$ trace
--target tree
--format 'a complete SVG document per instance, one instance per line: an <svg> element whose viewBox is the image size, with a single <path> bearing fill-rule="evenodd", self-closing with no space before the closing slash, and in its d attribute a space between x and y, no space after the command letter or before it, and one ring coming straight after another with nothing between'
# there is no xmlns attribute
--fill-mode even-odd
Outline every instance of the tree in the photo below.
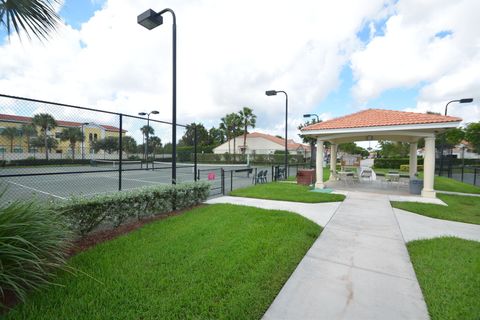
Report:
<svg viewBox="0 0 480 320"><path fill-rule="evenodd" d="M208 131L208 141L207 145L214 146L216 146L224 143L225 141L225 133L222 129L213 127Z"/></svg>
<svg viewBox="0 0 480 320"><path fill-rule="evenodd" d="M235 139L241 132L242 119L241 118L237 113L230 113L221 119L220 128L226 132L227 138L229 141L229 154L231 153L230 146L230 141L233 137L234 149L234 156L236 152L236 139Z"/></svg>
<svg viewBox="0 0 480 320"><path fill-rule="evenodd" d="M124 152L129 153L136 153L137 151L137 145L136 141L133 137L129 136L123 136L122 139L122 148Z"/></svg>
<svg viewBox="0 0 480 320"><path fill-rule="evenodd" d="M314 137L307 135L299 134L299 137L301 137L303 143L308 143L310 146L310 150L311 154L310 157L310 161L311 165L313 164L315 144L317 139ZM317 121L316 119L312 119L311 121L307 121L303 124L301 124L297 127L299 131L300 130L309 125L314 124L318 122L321 122L322 120Z"/></svg>
<svg viewBox="0 0 480 320"><path fill-rule="evenodd" d="M475 152L480 153L480 122L475 122L477 123L469 123L465 129L465 139L472 145Z"/></svg>
<svg viewBox="0 0 480 320"><path fill-rule="evenodd" d="M208 137L208 132L204 126L200 123L192 123L186 126L186 130L180 141L180 145L187 146L193 146L195 141L194 139L195 131L195 127L196 125L197 135L197 143L199 146L208 145L209 135Z"/></svg>
<svg viewBox="0 0 480 320"><path fill-rule="evenodd" d="M150 126L145 125L139 129L142 133L143 137L143 143L144 149L143 151L144 157L145 160L147 156L145 146L149 136L154 134L155 133L154 129Z"/></svg>
<svg viewBox="0 0 480 320"><path fill-rule="evenodd" d="M32 124L23 124L21 128L21 132L24 137L25 135L27 146L27 152L30 152L31 142L31 138L37 136L37 132L36 127Z"/></svg>
<svg viewBox="0 0 480 320"><path fill-rule="evenodd" d="M388 158L401 157L401 158L410 156L409 155L409 143L400 142L386 141L382 141L382 140L378 142L380 146L380 148L379 152L382 157Z"/></svg>
<svg viewBox="0 0 480 320"><path fill-rule="evenodd" d="M256 115L254 114L252 109L247 107L243 107L243 108L239 113L243 127L244 135L244 141L242 151L244 155L246 151L246 138L248 131L248 127L250 126L255 129L256 121Z"/></svg>
<svg viewBox="0 0 480 320"><path fill-rule="evenodd" d="M437 149L443 147L444 151L446 149L452 149L463 140L465 136L465 131L461 128L451 128L437 135L436 136L436 140L435 144Z"/></svg>
<svg viewBox="0 0 480 320"><path fill-rule="evenodd" d="M58 144L58 141L54 138L49 136L45 137L44 135L41 135L32 139L31 139L30 143L32 147L37 148L45 148L45 140L46 142L46 150L50 151L53 149L57 148Z"/></svg>
<svg viewBox="0 0 480 320"><path fill-rule="evenodd" d="M110 154L114 152L119 150L119 138L110 136L103 139L99 140L93 142L92 147L95 151L96 152L103 150Z"/></svg>
<svg viewBox="0 0 480 320"><path fill-rule="evenodd" d="M7 127L2 131L1 135L9 139L10 143L10 152L13 153L13 146L15 138L19 136L20 135L20 131L15 127Z"/></svg>
<svg viewBox="0 0 480 320"><path fill-rule="evenodd" d="M47 39L49 32L56 30L57 26L60 21L60 19L53 6L54 3L58 3L58 0L0 0L0 28L5 29L9 37L14 31L20 38L20 32L24 31L29 39L31 39L31 33L40 40Z"/></svg>
<svg viewBox="0 0 480 320"><path fill-rule="evenodd" d="M369 154L369 152L363 148L358 146L353 142L350 142L348 143L339 144L338 146L338 150L345 152L349 154L355 155L368 156Z"/></svg>
<svg viewBox="0 0 480 320"><path fill-rule="evenodd" d="M149 149L150 153L156 154L155 153L157 150L158 152L160 147L161 149L162 143L160 138L156 136L153 136L149 138Z"/></svg>
<svg viewBox="0 0 480 320"><path fill-rule="evenodd" d="M48 160L48 149L49 151L48 144L49 146L48 137L48 131L54 129L57 125L57 124L53 116L47 113L45 113L35 114L32 120L32 124L40 128L41 133L43 133L44 142L45 154L45 159Z"/></svg>
<svg viewBox="0 0 480 320"><path fill-rule="evenodd" d="M63 141L69 141L69 146L71 150L72 154L72 159L75 159L75 150L77 142L80 142L84 140L84 137L80 128L72 127L68 127L70 128L64 128L61 133L60 136L60 140Z"/></svg>

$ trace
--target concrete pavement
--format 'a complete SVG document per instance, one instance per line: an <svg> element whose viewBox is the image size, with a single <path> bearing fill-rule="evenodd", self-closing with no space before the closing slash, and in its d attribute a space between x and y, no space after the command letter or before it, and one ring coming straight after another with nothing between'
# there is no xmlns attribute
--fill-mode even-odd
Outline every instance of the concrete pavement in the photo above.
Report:
<svg viewBox="0 0 480 320"><path fill-rule="evenodd" d="M300 263L265 314L263 319L428 319L428 312L418 283L397 221L387 196L358 193L349 193L317 240Z"/></svg>

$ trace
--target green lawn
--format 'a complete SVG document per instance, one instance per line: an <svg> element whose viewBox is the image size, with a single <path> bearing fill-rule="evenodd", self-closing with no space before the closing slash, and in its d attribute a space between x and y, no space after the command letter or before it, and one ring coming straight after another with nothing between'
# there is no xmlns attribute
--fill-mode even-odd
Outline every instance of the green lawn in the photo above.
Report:
<svg viewBox="0 0 480 320"><path fill-rule="evenodd" d="M56 281L63 286L53 286L28 298L26 303L18 306L7 314L6 319L144 319L260 319L321 231L321 227L306 219L293 213L224 204L205 206L191 210L181 215L155 222L129 234L97 246L72 258L69 264L78 271L76 275L61 273Z"/></svg>
<svg viewBox="0 0 480 320"><path fill-rule="evenodd" d="M480 224L480 197L437 194L437 197L449 205L447 206L414 202L398 202L392 201L391 203L393 207L431 217L448 220L457 221L476 224Z"/></svg>
<svg viewBox="0 0 480 320"><path fill-rule="evenodd" d="M325 193L311 192L308 186L299 185L291 183L273 182L274 183L259 184L250 187L234 190L229 194L232 196L247 197L252 198L291 201L296 202L313 203L341 201L345 199L344 195Z"/></svg>
<svg viewBox="0 0 480 320"><path fill-rule="evenodd" d="M465 183L449 178L445 177L435 176L435 180L434 187L437 191L438 190L467 193L480 194L480 187Z"/></svg>
<svg viewBox="0 0 480 320"><path fill-rule="evenodd" d="M480 242L470 241L454 238L439 238L430 240L413 241L407 244L408 250L432 320L478 320L480 315Z"/></svg>

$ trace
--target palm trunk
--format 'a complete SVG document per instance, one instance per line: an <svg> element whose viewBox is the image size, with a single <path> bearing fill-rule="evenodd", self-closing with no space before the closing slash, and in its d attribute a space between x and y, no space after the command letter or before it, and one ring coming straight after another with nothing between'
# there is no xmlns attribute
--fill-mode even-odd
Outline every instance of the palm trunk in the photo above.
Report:
<svg viewBox="0 0 480 320"><path fill-rule="evenodd" d="M27 139L27 153L31 152L30 151L30 138L27 134L26 141Z"/></svg>
<svg viewBox="0 0 480 320"><path fill-rule="evenodd" d="M10 152L13 153L13 138L11 138L10 141Z"/></svg>
<svg viewBox="0 0 480 320"><path fill-rule="evenodd" d="M71 144L72 156L72 160L76 159L75 158L75 144Z"/></svg>
<svg viewBox="0 0 480 320"><path fill-rule="evenodd" d="M48 137L46 131L45 132L45 138L44 142L45 152L45 157L47 161L49 160L48 153Z"/></svg>
<svg viewBox="0 0 480 320"><path fill-rule="evenodd" d="M243 150L243 154L247 153L246 152L246 140L247 130L247 126L245 123L244 132L244 137Z"/></svg>
<svg viewBox="0 0 480 320"><path fill-rule="evenodd" d="M233 161L235 164L236 160L236 132L235 134L236 129L234 126L233 134L234 132L233 143Z"/></svg>

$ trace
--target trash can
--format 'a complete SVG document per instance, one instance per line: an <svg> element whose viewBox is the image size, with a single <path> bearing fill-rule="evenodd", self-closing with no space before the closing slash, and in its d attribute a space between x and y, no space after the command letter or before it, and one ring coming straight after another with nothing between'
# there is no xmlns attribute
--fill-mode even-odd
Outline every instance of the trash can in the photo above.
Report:
<svg viewBox="0 0 480 320"><path fill-rule="evenodd" d="M421 194L421 192L423 188L423 180L413 179L411 179L409 185L409 190L410 194L417 194L417 195Z"/></svg>
<svg viewBox="0 0 480 320"><path fill-rule="evenodd" d="M297 177L296 175L297 180L297 184L308 185L314 184L312 183L315 182L315 170L313 169L301 169L297 171Z"/></svg>

